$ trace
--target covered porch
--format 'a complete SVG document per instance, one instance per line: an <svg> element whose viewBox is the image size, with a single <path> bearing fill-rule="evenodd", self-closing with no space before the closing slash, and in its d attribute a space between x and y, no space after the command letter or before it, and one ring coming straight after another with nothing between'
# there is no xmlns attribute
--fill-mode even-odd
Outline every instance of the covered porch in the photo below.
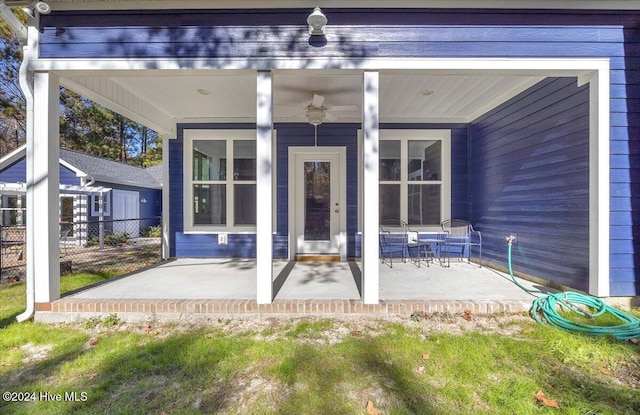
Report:
<svg viewBox="0 0 640 415"><path fill-rule="evenodd" d="M450 268L432 264L428 267L397 261L392 268L385 264L380 264L378 269L380 277L379 304L365 305L361 300L361 263L356 261L340 262L300 262L280 260L274 261L273 274L274 300L269 304L256 303L256 261L251 259L178 259L162 263L155 267L73 293L51 303L47 310L36 313L36 319L44 321L68 321L114 313L127 320L166 319L203 319L222 316L304 314L410 314L415 311L429 313L463 312L467 310L476 314L488 314L498 312L523 312L529 309L533 297L515 285L508 274L462 261L453 261ZM545 289L539 285L518 278L518 282L529 289Z"/></svg>
<svg viewBox="0 0 640 415"><path fill-rule="evenodd" d="M418 61L410 71L390 61L378 62L375 69L309 71L305 70L209 71L205 80L219 92L230 78L245 92L231 113L212 111L213 103L197 106L220 116L209 118L192 107L183 107L164 129L164 156L165 170L163 200L163 254L165 258L256 258L250 267L252 296L260 305L284 298L286 283L278 293L279 272L274 267L282 258L293 259L302 250L294 244L300 239L300 225L291 221L301 210L293 177L301 177L297 170L311 152L335 157L340 184L331 211L339 215L330 240L338 241L340 258L359 257L363 284L353 297L372 306L385 299L379 263L379 222L390 201L399 204L392 213L417 224L417 230L427 236L439 231L439 221L452 217L469 219L483 229L488 256L504 266L503 240L507 234L518 233L529 252L527 274L555 279L559 267L547 264L562 264L567 284L600 296L608 296L608 264L607 209L599 209L608 191L607 170L594 167L606 164L607 144L603 130L606 111L587 111L604 103L606 82L599 82L609 68L599 60L566 61L550 58L528 68L526 60L486 60ZM403 99L389 93L409 88L421 97L432 96L423 84L449 80L453 84L467 80L481 86L489 75L502 84L509 80L518 84L487 100L487 89L473 89L485 107L433 117L433 107L421 107L423 113L406 115L408 111L392 112ZM279 115L280 102L298 101L303 110L315 88L322 89L330 102L349 107L354 101L361 112L341 116L340 122L300 123L307 114ZM44 252L52 252L47 263L35 264L37 309L49 308L58 298L57 256L46 238L35 240L34 244ZM36 74L35 96L43 102L56 102L60 85L74 86L100 103L100 95L79 87L86 80L61 70L59 75ZM206 226L196 217L202 189L225 191L226 219L208 217ZM47 161L56 154L57 111L52 107L40 108L44 115L35 130L48 138L48 146L32 153ZM190 72L161 77L158 73L128 68L122 71L140 84L171 80L171 86L188 82ZM440 143L434 174L423 174L427 149L410 147L417 142ZM212 167L220 159L216 178L194 174L196 161L206 158ZM436 195L433 209L414 208L413 191ZM54 187L34 187L34 198L49 206L57 197ZM255 166L255 174L236 178L231 161L237 159ZM34 169L55 183L55 169L43 162ZM254 188L253 202L235 206L233 201ZM57 234L57 222L51 220L33 227ZM552 211L557 219L559 210L564 214L559 223L540 228ZM566 186L574 187L579 197L572 205L567 203ZM546 96L561 87L562 92L553 106L548 105ZM548 179L546 164L559 168L555 182ZM440 107L455 95L444 93L432 105ZM509 124L496 130L494 118L511 120ZM544 201L522 214L523 207L540 198ZM424 300L430 298L427 290L410 290ZM198 90L199 99L211 101L212 94ZM455 279L454 293L469 285ZM411 216L416 212L433 212L433 217ZM242 153L245 143L252 143L252 153ZM347 100L337 100L343 90L350 91ZM293 96L281 95L296 83ZM490 112L489 122L477 114ZM552 114L538 115L541 106ZM555 115L559 119L550 124L546 118ZM236 123L224 123L236 113ZM574 254L561 257L557 254L569 250ZM410 167L422 160L423 169ZM116 76L118 71L94 74ZM221 142L225 152L213 149ZM422 173L418 179L412 176L414 170ZM559 160L558 148L566 152ZM252 206L246 213L238 207ZM390 151L398 143L399 153ZM145 102L159 102L156 96Z"/></svg>

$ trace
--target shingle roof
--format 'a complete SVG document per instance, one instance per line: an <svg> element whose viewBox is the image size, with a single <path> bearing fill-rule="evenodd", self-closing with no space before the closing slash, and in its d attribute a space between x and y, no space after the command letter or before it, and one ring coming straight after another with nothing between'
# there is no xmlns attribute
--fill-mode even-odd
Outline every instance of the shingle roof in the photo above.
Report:
<svg viewBox="0 0 640 415"><path fill-rule="evenodd" d="M144 187L161 187L161 180L156 179L155 172L150 172L146 169L119 162L109 160L66 149L60 148L60 159L98 181L109 182L114 182L124 184L129 184Z"/></svg>
<svg viewBox="0 0 640 415"><path fill-rule="evenodd" d="M163 172L164 170L163 165L162 163L157 165L151 166L146 168L146 171L150 174L151 174L158 183L162 183L163 181Z"/></svg>

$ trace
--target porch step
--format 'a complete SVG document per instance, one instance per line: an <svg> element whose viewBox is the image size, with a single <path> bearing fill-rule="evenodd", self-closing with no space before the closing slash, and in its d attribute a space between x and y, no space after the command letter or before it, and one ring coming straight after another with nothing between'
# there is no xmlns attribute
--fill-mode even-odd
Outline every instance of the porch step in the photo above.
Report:
<svg viewBox="0 0 640 415"><path fill-rule="evenodd" d="M300 254L295 256L295 261L305 261L326 262L340 262L340 255L322 254Z"/></svg>

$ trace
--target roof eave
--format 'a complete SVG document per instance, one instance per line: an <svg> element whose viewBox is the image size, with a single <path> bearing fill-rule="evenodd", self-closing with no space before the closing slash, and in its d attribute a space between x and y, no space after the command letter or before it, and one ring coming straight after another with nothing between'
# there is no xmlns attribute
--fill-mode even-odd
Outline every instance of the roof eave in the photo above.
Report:
<svg viewBox="0 0 640 415"><path fill-rule="evenodd" d="M507 2L503 0L373 0L366 1L356 0L325 0L321 3L323 8L349 8L353 9L364 8L444 8L451 9L455 8L474 9L530 9L534 10L547 9L639 10L640 6L636 0L578 0L568 1L546 0L511 0ZM289 8L307 8L312 9L318 5L316 0L273 0L269 1L233 0L218 0L214 2L209 0L95 0L47 0L53 11L64 10L122 10L167 9L260 9ZM25 7L34 2L23 0L4 0L9 7Z"/></svg>

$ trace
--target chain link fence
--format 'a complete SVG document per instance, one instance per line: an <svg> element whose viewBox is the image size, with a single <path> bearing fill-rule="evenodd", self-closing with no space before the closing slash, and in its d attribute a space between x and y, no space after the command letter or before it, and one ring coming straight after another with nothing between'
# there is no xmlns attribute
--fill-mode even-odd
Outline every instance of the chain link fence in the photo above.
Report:
<svg viewBox="0 0 640 415"><path fill-rule="evenodd" d="M0 226L0 281L14 282L24 279L26 271L26 252L25 250L26 226Z"/></svg>
<svg viewBox="0 0 640 415"><path fill-rule="evenodd" d="M161 261L161 221L159 217L120 220L85 222L64 222L60 224L59 246L60 250L60 267L61 275L76 273L100 273L114 276L134 271ZM0 257L0 276L2 281L18 281L24 279L26 273L25 226L12 227L0 227L0 245L2 249Z"/></svg>

